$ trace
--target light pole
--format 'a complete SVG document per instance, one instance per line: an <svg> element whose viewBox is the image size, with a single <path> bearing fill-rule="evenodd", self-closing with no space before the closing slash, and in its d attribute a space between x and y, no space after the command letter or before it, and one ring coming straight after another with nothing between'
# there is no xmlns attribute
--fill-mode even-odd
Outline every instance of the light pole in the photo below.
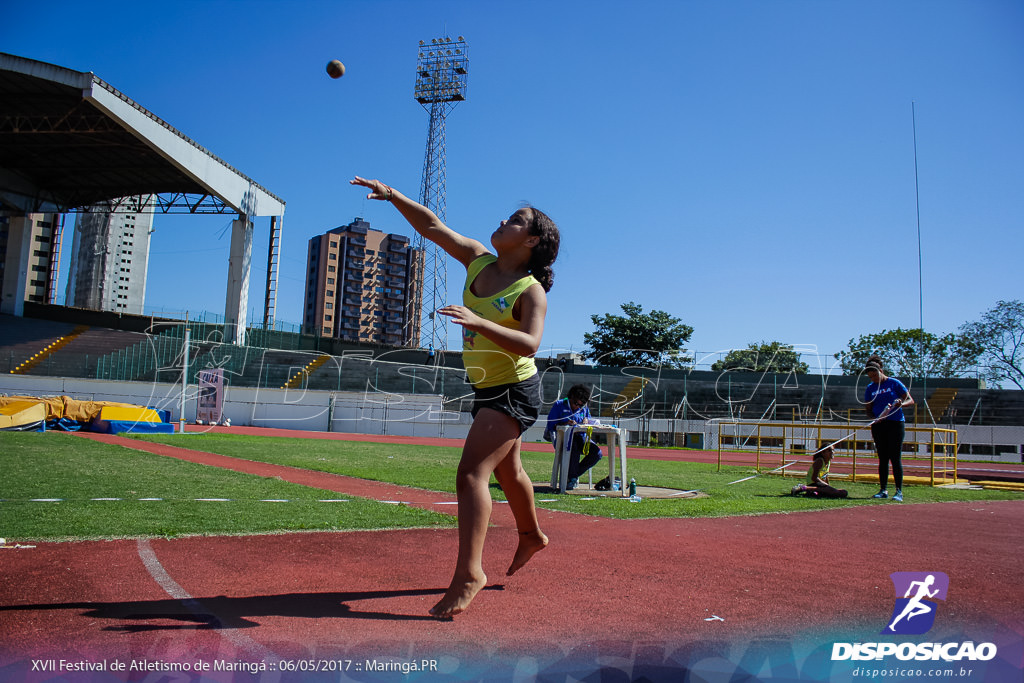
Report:
<svg viewBox="0 0 1024 683"><path fill-rule="evenodd" d="M429 112L429 125L419 201L434 212L442 222L446 221L446 116L458 102L465 101L469 63L468 50L464 37L455 38L445 37L419 42L414 97ZM417 286L411 299L407 317L408 331L406 337L410 346L418 342L421 348L447 349L447 332L444 318L433 314L444 302L447 295L446 272L446 256L438 246L417 234L414 242Z"/></svg>
<svg viewBox="0 0 1024 683"><path fill-rule="evenodd" d="M916 104L912 100L912 118L914 153L915 191L919 277L919 351L923 384L922 389L922 397L925 402L926 410L930 414L927 404L927 369L925 363L924 340L923 307L923 267L920 209L917 144L916 129Z"/></svg>

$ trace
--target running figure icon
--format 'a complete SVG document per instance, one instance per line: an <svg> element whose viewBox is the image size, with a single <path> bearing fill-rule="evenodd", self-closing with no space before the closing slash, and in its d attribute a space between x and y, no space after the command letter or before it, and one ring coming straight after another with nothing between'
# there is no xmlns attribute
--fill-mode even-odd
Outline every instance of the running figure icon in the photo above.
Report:
<svg viewBox="0 0 1024 683"><path fill-rule="evenodd" d="M896 593L896 601L890 622L883 633L919 634L927 632L933 626L938 605L937 600L945 600L949 584L948 576L941 572L898 572L891 575Z"/></svg>
<svg viewBox="0 0 1024 683"><path fill-rule="evenodd" d="M905 617L908 621L914 617L929 613L935 609L933 605L922 602L924 597L932 598L939 592L937 588L933 591L929 591L929 587L933 585L935 581L935 576L930 573L924 581L916 581L912 582L903 598L911 598L901 613L889 624L888 629L895 632L895 626L899 621ZM917 588L917 593L912 599L909 594L914 591L915 585Z"/></svg>

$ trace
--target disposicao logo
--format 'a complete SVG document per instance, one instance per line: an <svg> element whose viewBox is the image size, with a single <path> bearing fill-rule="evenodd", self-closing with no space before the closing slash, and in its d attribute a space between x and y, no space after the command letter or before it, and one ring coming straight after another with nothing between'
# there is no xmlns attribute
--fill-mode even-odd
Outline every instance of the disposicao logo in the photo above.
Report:
<svg viewBox="0 0 1024 683"><path fill-rule="evenodd" d="M927 633L934 625L939 600L945 601L949 586L949 577L943 572L895 572L890 575L895 590L895 605L882 635L917 635ZM989 661L997 655L997 647L992 643L966 642L935 643L925 642L920 643L904 642L833 643L832 660L883 660L891 656L903 661L911 660L926 661Z"/></svg>
<svg viewBox="0 0 1024 683"><path fill-rule="evenodd" d="M881 633L886 634L917 635L928 632L933 627L938 607L937 600L945 601L949 586L949 577L943 572L895 572L890 575L895 591L896 598L893 611L887 626Z"/></svg>

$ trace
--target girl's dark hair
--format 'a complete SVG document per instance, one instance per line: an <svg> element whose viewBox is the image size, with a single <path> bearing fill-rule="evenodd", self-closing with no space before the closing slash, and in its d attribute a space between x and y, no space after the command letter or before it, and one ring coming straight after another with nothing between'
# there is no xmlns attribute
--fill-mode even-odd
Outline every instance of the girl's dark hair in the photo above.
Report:
<svg viewBox="0 0 1024 683"><path fill-rule="evenodd" d="M866 362L865 370L875 369L881 372L883 369L883 362L881 357L876 354L872 354Z"/></svg>
<svg viewBox="0 0 1024 683"><path fill-rule="evenodd" d="M550 291L553 284L554 276L552 266L558 255L560 240L560 233L554 221L540 210L528 205L532 215L528 228L529 234L541 237L538 244L533 247L532 253L528 266L529 271L538 281L546 292Z"/></svg>

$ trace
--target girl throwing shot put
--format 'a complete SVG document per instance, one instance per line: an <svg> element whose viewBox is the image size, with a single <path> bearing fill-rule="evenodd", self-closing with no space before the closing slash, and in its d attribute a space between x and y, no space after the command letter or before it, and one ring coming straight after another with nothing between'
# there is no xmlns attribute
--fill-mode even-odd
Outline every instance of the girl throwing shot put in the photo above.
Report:
<svg viewBox="0 0 1024 683"><path fill-rule="evenodd" d="M350 183L371 189L367 198L391 202L416 231L439 246L468 269L462 305L447 305L437 311L463 328L463 357L467 375L475 393L472 424L464 446L456 477L459 547L455 570L448 590L429 613L439 618L450 618L464 611L488 580L482 568L482 552L492 505L488 484L493 473L505 494L519 530L518 546L506 574L511 576L549 543L538 522L531 481L521 466L521 435L537 420L541 401L540 383L533 357L541 342L547 306L546 294L553 282L552 267L559 249L559 233L555 224L542 212L531 207L521 208L501 223L490 239L495 255L480 242L452 231L430 210L379 181L356 177Z"/></svg>

